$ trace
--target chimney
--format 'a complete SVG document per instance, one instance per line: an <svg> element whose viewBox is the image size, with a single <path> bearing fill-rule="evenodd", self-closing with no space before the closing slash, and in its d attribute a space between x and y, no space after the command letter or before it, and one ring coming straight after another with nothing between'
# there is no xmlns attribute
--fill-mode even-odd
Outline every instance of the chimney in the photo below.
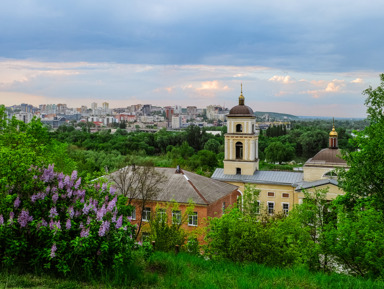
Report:
<svg viewBox="0 0 384 289"><path fill-rule="evenodd" d="M177 165L176 172L177 173L179 174L181 172L180 167L181 166Z"/></svg>

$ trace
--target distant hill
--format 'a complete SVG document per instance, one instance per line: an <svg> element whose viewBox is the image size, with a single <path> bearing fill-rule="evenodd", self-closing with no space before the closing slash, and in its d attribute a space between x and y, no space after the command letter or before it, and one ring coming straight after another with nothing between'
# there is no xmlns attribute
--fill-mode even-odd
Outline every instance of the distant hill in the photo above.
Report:
<svg viewBox="0 0 384 289"><path fill-rule="evenodd" d="M295 120L299 119L299 117L294 115L281 113L273 112L265 112L255 111L254 113L256 117L260 118L264 118L264 119L268 118L271 120Z"/></svg>

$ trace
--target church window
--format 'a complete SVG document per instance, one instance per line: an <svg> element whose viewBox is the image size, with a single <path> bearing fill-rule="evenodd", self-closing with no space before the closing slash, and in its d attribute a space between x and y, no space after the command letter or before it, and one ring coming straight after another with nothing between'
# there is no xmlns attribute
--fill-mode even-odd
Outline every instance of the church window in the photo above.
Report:
<svg viewBox="0 0 384 289"><path fill-rule="evenodd" d="M289 209L289 203L282 203L283 211L284 215L288 215Z"/></svg>
<svg viewBox="0 0 384 289"><path fill-rule="evenodd" d="M242 125L241 124L237 124L236 127L236 132L242 132Z"/></svg>
<svg viewBox="0 0 384 289"><path fill-rule="evenodd" d="M243 159L243 146L242 142L237 142L236 145L236 159Z"/></svg>
<svg viewBox="0 0 384 289"><path fill-rule="evenodd" d="M275 206L274 202L268 202L268 214L273 215L274 213L274 204Z"/></svg>

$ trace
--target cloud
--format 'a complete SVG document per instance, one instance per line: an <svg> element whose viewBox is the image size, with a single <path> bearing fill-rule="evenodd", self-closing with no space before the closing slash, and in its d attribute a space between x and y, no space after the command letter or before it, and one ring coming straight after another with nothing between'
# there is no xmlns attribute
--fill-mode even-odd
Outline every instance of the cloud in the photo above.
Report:
<svg viewBox="0 0 384 289"><path fill-rule="evenodd" d="M363 83L363 79L359 78L357 78L353 80L352 79L351 83Z"/></svg>
<svg viewBox="0 0 384 289"><path fill-rule="evenodd" d="M281 76L275 75L268 80L270 81L277 82L281 83L286 84L294 83L296 81L289 76Z"/></svg>

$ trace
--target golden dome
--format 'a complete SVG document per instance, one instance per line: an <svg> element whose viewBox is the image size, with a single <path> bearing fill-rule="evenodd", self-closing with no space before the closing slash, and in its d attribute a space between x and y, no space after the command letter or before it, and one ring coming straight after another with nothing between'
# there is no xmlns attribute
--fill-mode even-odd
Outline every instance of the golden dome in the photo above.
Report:
<svg viewBox="0 0 384 289"><path fill-rule="evenodd" d="M334 122L334 118L333 121L333 126L332 130L329 134L329 137L337 137L338 135L338 134L335 129Z"/></svg>
<svg viewBox="0 0 384 289"><path fill-rule="evenodd" d="M338 135L337 131L336 133L334 126L332 130L329 134L329 136L332 137L337 137Z"/></svg>

